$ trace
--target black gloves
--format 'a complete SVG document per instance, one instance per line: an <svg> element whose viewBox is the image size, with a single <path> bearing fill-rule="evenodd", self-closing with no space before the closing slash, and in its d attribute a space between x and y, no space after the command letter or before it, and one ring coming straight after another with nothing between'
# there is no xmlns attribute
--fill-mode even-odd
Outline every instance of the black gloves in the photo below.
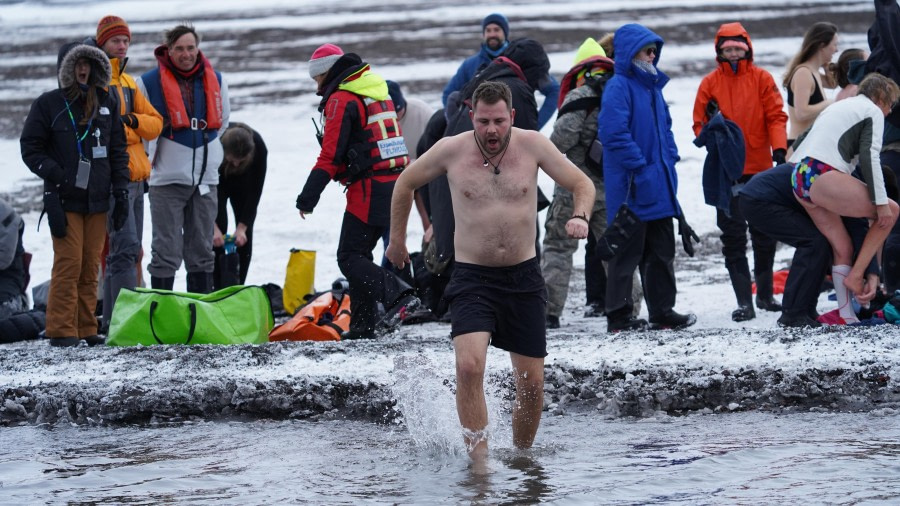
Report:
<svg viewBox="0 0 900 506"><path fill-rule="evenodd" d="M719 107L717 101L713 98L711 98L706 107L705 110L707 121L713 118L719 111Z"/></svg>
<svg viewBox="0 0 900 506"><path fill-rule="evenodd" d="M298 195L295 206L298 210L305 213L309 213L309 211L303 209L304 206L302 202L302 195Z"/></svg>
<svg viewBox="0 0 900 506"><path fill-rule="evenodd" d="M683 247L685 252L688 256L693 257L695 252L692 241L699 243L700 239L687 222L683 214L678 217L679 233L681 235Z"/></svg>
<svg viewBox="0 0 900 506"><path fill-rule="evenodd" d="M115 201L112 216L114 231L120 231L124 226L129 214L128 190L118 190L113 193Z"/></svg>
<svg viewBox="0 0 900 506"><path fill-rule="evenodd" d="M131 113L120 116L121 121L124 125L129 127L133 129L137 128L139 123L137 117L132 113Z"/></svg>
<svg viewBox="0 0 900 506"><path fill-rule="evenodd" d="M786 150L780 148L774 150L773 153L772 158L776 165L780 165L786 163Z"/></svg>
<svg viewBox="0 0 900 506"><path fill-rule="evenodd" d="M66 237L67 233L67 220L65 212L63 208L59 193L55 191L44 191L43 198L44 209L42 215L46 212L51 233L54 237L62 239Z"/></svg>

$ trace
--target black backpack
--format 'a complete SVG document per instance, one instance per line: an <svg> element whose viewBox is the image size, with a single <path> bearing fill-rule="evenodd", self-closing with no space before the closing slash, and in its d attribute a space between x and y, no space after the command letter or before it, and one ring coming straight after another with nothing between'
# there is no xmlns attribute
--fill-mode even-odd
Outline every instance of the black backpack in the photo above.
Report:
<svg viewBox="0 0 900 506"><path fill-rule="evenodd" d="M525 129L537 130L537 104L534 98L534 88L529 85L526 77L520 66L508 57L501 56L496 58L466 83L460 91L458 96L448 101L447 110L447 124L444 134L446 136L454 135L474 129L468 114L472 106L471 97L477 87L482 83L488 81L496 81L503 82L509 86L512 92L513 106L516 110L514 126Z"/></svg>

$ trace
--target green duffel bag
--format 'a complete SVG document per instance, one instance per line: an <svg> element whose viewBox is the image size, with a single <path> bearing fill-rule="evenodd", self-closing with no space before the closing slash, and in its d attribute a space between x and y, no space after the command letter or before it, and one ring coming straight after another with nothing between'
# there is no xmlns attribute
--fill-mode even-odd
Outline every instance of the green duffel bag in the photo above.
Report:
<svg viewBox="0 0 900 506"><path fill-rule="evenodd" d="M106 343L111 346L121 346L167 344L260 344L268 342L268 334L274 326L274 319L267 294L262 287L236 285L208 294L186 293L142 288L121 290L115 304Z"/></svg>

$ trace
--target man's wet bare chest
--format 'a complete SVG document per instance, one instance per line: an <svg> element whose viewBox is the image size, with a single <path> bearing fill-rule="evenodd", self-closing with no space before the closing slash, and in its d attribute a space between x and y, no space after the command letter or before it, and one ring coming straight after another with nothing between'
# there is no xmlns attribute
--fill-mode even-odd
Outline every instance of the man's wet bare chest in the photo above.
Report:
<svg viewBox="0 0 900 506"><path fill-rule="evenodd" d="M508 156L499 166L495 167L489 163L486 167L481 159L472 159L468 157L460 162L449 175L457 197L463 200L462 205L477 205L486 201L514 202L528 198L535 198L532 194L536 183L534 170L523 168L518 158Z"/></svg>

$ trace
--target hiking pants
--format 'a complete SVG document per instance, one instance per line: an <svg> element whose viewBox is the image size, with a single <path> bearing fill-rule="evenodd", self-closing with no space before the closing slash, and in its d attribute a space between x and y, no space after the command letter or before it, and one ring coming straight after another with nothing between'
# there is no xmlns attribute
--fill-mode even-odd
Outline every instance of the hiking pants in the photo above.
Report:
<svg viewBox="0 0 900 506"><path fill-rule="evenodd" d="M348 281L351 300L351 317L350 330L362 332L373 332L378 318L377 303L381 302L387 310L404 295L412 293L412 288L393 274L374 263L372 252L386 227L367 224L349 212L345 212L337 252L338 265L341 272Z"/></svg>
<svg viewBox="0 0 900 506"><path fill-rule="evenodd" d="M172 184L150 187L149 198L152 224L151 261L148 268L150 275L159 278L172 278L180 267L183 260L188 273L213 273L215 257L212 249L213 227L217 213L217 189L215 185L209 186L210 191L202 195L197 187L191 185Z"/></svg>
<svg viewBox="0 0 900 506"><path fill-rule="evenodd" d="M603 262L596 256L596 249L597 239L590 229L585 242L584 268L586 304L597 304L605 310L606 272L606 268Z"/></svg>
<svg viewBox="0 0 900 506"><path fill-rule="evenodd" d="M567 298L573 262L572 257L578 246L578 240L569 238L565 230L565 225L574 214L574 199L570 191L555 184L553 200L547 213L542 253L540 257L541 267L548 293L547 314L558 317L562 314ZM603 235L607 227L604 184L601 178L591 177L596 189L596 199L589 220L589 235L585 247L585 288L587 304L597 303L605 307L607 277L605 264L595 255L596 239ZM642 292L635 273L632 296L633 303L639 312Z"/></svg>
<svg viewBox="0 0 900 506"><path fill-rule="evenodd" d="M783 314L792 316L806 314L812 316L816 309L823 279L831 265L831 248L827 240L819 231L806 212L800 207L788 207L741 196L739 207L751 226L772 238L794 247L795 251L782 298Z"/></svg>
<svg viewBox="0 0 900 506"><path fill-rule="evenodd" d="M548 294L547 314L559 317L562 312L566 302L573 263L573 255L578 247L578 239L571 238L566 234L565 225L574 214L574 201L572 193L556 184L552 203L547 212L541 259L541 267ZM594 181L599 198L595 200L589 219L589 231L595 237L602 236L607 227L606 218L605 195L602 179ZM601 261L595 257L593 261L601 265L589 267L585 265L586 276L591 267L598 276L603 270ZM605 275L602 279L605 283Z"/></svg>
<svg viewBox="0 0 900 506"><path fill-rule="evenodd" d="M84 214L66 211L66 237L62 238L52 237L54 255L47 304L45 336L50 338L65 337L76 337L82 338L98 334L96 312L100 256L105 240L107 213Z"/></svg>
<svg viewBox="0 0 900 506"><path fill-rule="evenodd" d="M900 289L900 220L897 221L885 242L883 252L883 278L887 294L891 297L896 290ZM881 163L891 168L895 174L900 178L900 152L890 150L881 152Z"/></svg>
<svg viewBox="0 0 900 506"><path fill-rule="evenodd" d="M634 270L639 268L644 296L648 309L650 319L661 318L674 308L676 296L676 284L674 272L675 243L673 218L670 217L641 223L641 227L608 263L607 272L606 310L608 318L613 319L626 318L634 312L634 300L632 294Z"/></svg>
<svg viewBox="0 0 900 506"><path fill-rule="evenodd" d="M106 267L103 283L103 327L108 328L115 302L121 288L134 288L137 284L137 271L140 267L138 261L140 257L144 215L144 181L128 183L129 213L124 225L119 231L115 231L112 217L115 201L113 197L110 198L110 210L108 214L107 227L109 242L109 252L106 258Z"/></svg>
<svg viewBox="0 0 900 506"><path fill-rule="evenodd" d="M718 227L721 231L722 251L727 269L731 272L736 269L747 272L740 273L750 279L746 256L747 242L747 233L749 229L754 258L754 274L765 273L771 273L773 268L777 242L773 239L748 222L738 203L738 197L734 196L730 202L730 217L721 209L716 209Z"/></svg>

